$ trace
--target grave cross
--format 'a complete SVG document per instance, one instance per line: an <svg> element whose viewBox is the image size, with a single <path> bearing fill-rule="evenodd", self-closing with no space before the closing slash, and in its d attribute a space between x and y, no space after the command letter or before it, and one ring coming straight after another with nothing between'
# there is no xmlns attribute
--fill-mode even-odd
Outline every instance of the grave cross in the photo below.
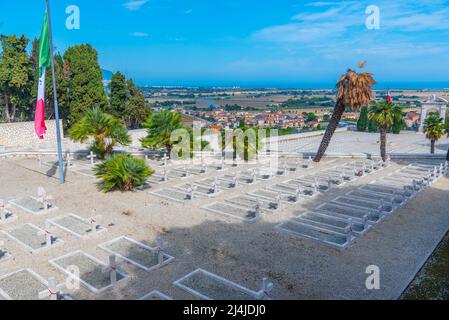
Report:
<svg viewBox="0 0 449 320"><path fill-rule="evenodd" d="M319 189L319 182L317 178L315 176L314 179L314 192L317 193Z"/></svg>
<svg viewBox="0 0 449 320"><path fill-rule="evenodd" d="M9 213L9 209L8 211L9 205L2 199L0 199L0 221L6 221L7 214Z"/></svg>
<svg viewBox="0 0 449 320"><path fill-rule="evenodd" d="M332 179L329 175L327 182L328 186L327 185L328 190L330 190L332 186Z"/></svg>
<svg viewBox="0 0 449 320"><path fill-rule="evenodd" d="M189 195L189 200L193 200L194 198L194 192L196 189L196 187L192 184L194 183L190 183L187 189L188 197Z"/></svg>
<svg viewBox="0 0 449 320"><path fill-rule="evenodd" d="M102 273L109 273L110 275L110 279L111 285L115 285L117 282L117 267L116 256L115 254L111 254L108 259L108 265L102 269Z"/></svg>
<svg viewBox="0 0 449 320"><path fill-rule="evenodd" d="M163 168L163 177L164 181L168 181L168 171L165 165Z"/></svg>
<svg viewBox="0 0 449 320"><path fill-rule="evenodd" d="M94 233L98 232L101 228L101 225L97 221L103 217L101 215L97 215L97 211L96 209L92 209L92 215L89 219L89 222L91 226L91 232Z"/></svg>
<svg viewBox="0 0 449 320"><path fill-rule="evenodd" d="M207 173L207 166L203 160L202 158L201 169L202 173Z"/></svg>
<svg viewBox="0 0 449 320"><path fill-rule="evenodd" d="M262 281L262 285L261 290L259 290L256 294L256 299L258 300L262 300L267 298L271 295L271 291L272 291L274 286L272 282L269 282L267 278L263 278Z"/></svg>
<svg viewBox="0 0 449 320"><path fill-rule="evenodd" d="M49 201L53 199L53 197L47 194L44 188L40 186L37 190L37 200L43 204L44 206L44 210L46 211L48 210L50 206L50 202Z"/></svg>
<svg viewBox="0 0 449 320"><path fill-rule="evenodd" d="M288 166L286 161L284 161L283 167L284 171L284 175L287 175L288 173Z"/></svg>
<svg viewBox="0 0 449 320"><path fill-rule="evenodd" d="M162 265L164 262L164 253L168 246L168 243L161 238L157 236L156 241L157 245L156 250L158 257L158 265Z"/></svg>
<svg viewBox="0 0 449 320"><path fill-rule="evenodd" d="M238 176L236 173L232 179L232 183L235 189L236 188L238 187Z"/></svg>
<svg viewBox="0 0 449 320"><path fill-rule="evenodd" d="M37 159L40 167L41 165L42 167L42 158L40 154L38 154Z"/></svg>
<svg viewBox="0 0 449 320"><path fill-rule="evenodd" d="M257 175L256 170L258 169L254 168L252 171L251 178L251 183L256 183L257 181Z"/></svg>
<svg viewBox="0 0 449 320"><path fill-rule="evenodd" d="M224 170L225 166L225 158L223 154L221 158L221 163L220 170Z"/></svg>
<svg viewBox="0 0 449 320"><path fill-rule="evenodd" d="M308 162L307 166L310 167L312 162L312 158L310 155L308 158Z"/></svg>
<svg viewBox="0 0 449 320"><path fill-rule="evenodd" d="M295 191L295 201L298 202L300 201L300 197L303 191L301 187L301 186L298 185Z"/></svg>
<svg viewBox="0 0 449 320"><path fill-rule="evenodd" d="M348 224L346 228L345 227L346 238L348 245L351 242L352 238L353 226L353 222L352 218L349 218L348 220Z"/></svg>
<svg viewBox="0 0 449 320"><path fill-rule="evenodd" d="M281 209L281 203L282 197L280 192L279 191L276 195L275 199L276 203L276 206L278 210Z"/></svg>
<svg viewBox="0 0 449 320"><path fill-rule="evenodd" d="M218 181L217 177L214 178L213 187L213 193L215 194L219 192Z"/></svg>
<svg viewBox="0 0 449 320"><path fill-rule="evenodd" d="M56 287L56 282L54 277L52 277L48 279L48 287L47 289L43 291L38 293L38 296L39 300L43 299L48 298L51 300L58 300L59 293L57 286Z"/></svg>
<svg viewBox="0 0 449 320"><path fill-rule="evenodd" d="M91 151L89 156L86 157L91 160L90 161L90 162L92 166L95 164L96 155L93 155L95 154Z"/></svg>
<svg viewBox="0 0 449 320"><path fill-rule="evenodd" d="M255 209L255 216L256 218L260 216L261 212L261 203L258 199L256 202Z"/></svg>
<svg viewBox="0 0 449 320"><path fill-rule="evenodd" d="M366 213L363 217L363 225L365 231L368 227L368 221L369 217Z"/></svg>
<svg viewBox="0 0 449 320"><path fill-rule="evenodd" d="M73 164L71 161L72 159L72 156L70 152L69 152L66 154L67 166L69 168L74 165Z"/></svg>

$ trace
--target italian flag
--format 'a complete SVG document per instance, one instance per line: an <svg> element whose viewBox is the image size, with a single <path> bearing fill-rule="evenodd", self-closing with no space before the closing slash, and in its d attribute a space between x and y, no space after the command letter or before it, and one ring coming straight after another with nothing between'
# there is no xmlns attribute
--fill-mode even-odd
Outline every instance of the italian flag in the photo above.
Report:
<svg viewBox="0 0 449 320"><path fill-rule="evenodd" d="M39 68L39 73L38 92L34 123L35 131L39 139L43 139L47 129L45 123L45 83L46 69L51 66L50 53L50 41L49 34L48 21L47 14L45 14L44 20L40 37L39 42L39 62L38 60Z"/></svg>

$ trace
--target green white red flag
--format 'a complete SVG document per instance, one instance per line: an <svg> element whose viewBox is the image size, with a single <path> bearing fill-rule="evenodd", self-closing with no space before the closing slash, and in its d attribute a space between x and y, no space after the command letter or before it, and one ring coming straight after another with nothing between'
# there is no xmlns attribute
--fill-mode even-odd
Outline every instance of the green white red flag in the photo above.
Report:
<svg viewBox="0 0 449 320"><path fill-rule="evenodd" d="M51 64L50 45L49 30L47 12L45 15L41 33L39 41L39 59L38 63L39 67L39 76L38 87L37 104L36 106L34 123L35 131L39 139L43 139L45 134L47 130L45 123L45 82L46 70Z"/></svg>

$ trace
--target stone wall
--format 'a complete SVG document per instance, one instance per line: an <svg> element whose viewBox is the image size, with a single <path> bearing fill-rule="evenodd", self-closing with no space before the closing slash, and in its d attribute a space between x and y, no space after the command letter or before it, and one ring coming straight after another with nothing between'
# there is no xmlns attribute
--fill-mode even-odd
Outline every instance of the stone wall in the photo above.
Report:
<svg viewBox="0 0 449 320"><path fill-rule="evenodd" d="M39 140L34 131L34 122L1 123L0 126L0 146L8 147L27 148L33 149L36 148L54 148L56 144L56 120L46 120L47 131L44 140ZM62 131L62 120L60 126Z"/></svg>

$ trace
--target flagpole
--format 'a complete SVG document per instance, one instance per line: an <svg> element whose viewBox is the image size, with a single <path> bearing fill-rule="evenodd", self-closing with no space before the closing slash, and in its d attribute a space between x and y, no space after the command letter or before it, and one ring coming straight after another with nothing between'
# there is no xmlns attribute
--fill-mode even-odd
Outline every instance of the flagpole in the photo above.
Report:
<svg viewBox="0 0 449 320"><path fill-rule="evenodd" d="M50 50L50 56L52 73L53 89L54 101L55 115L56 125L57 145L59 165L59 169L60 183L64 184L65 180L64 177L64 173L62 157L61 133L60 126L59 112L56 88L55 70L53 49L52 34L50 10L49 0L46 0L47 16L49 34Z"/></svg>

